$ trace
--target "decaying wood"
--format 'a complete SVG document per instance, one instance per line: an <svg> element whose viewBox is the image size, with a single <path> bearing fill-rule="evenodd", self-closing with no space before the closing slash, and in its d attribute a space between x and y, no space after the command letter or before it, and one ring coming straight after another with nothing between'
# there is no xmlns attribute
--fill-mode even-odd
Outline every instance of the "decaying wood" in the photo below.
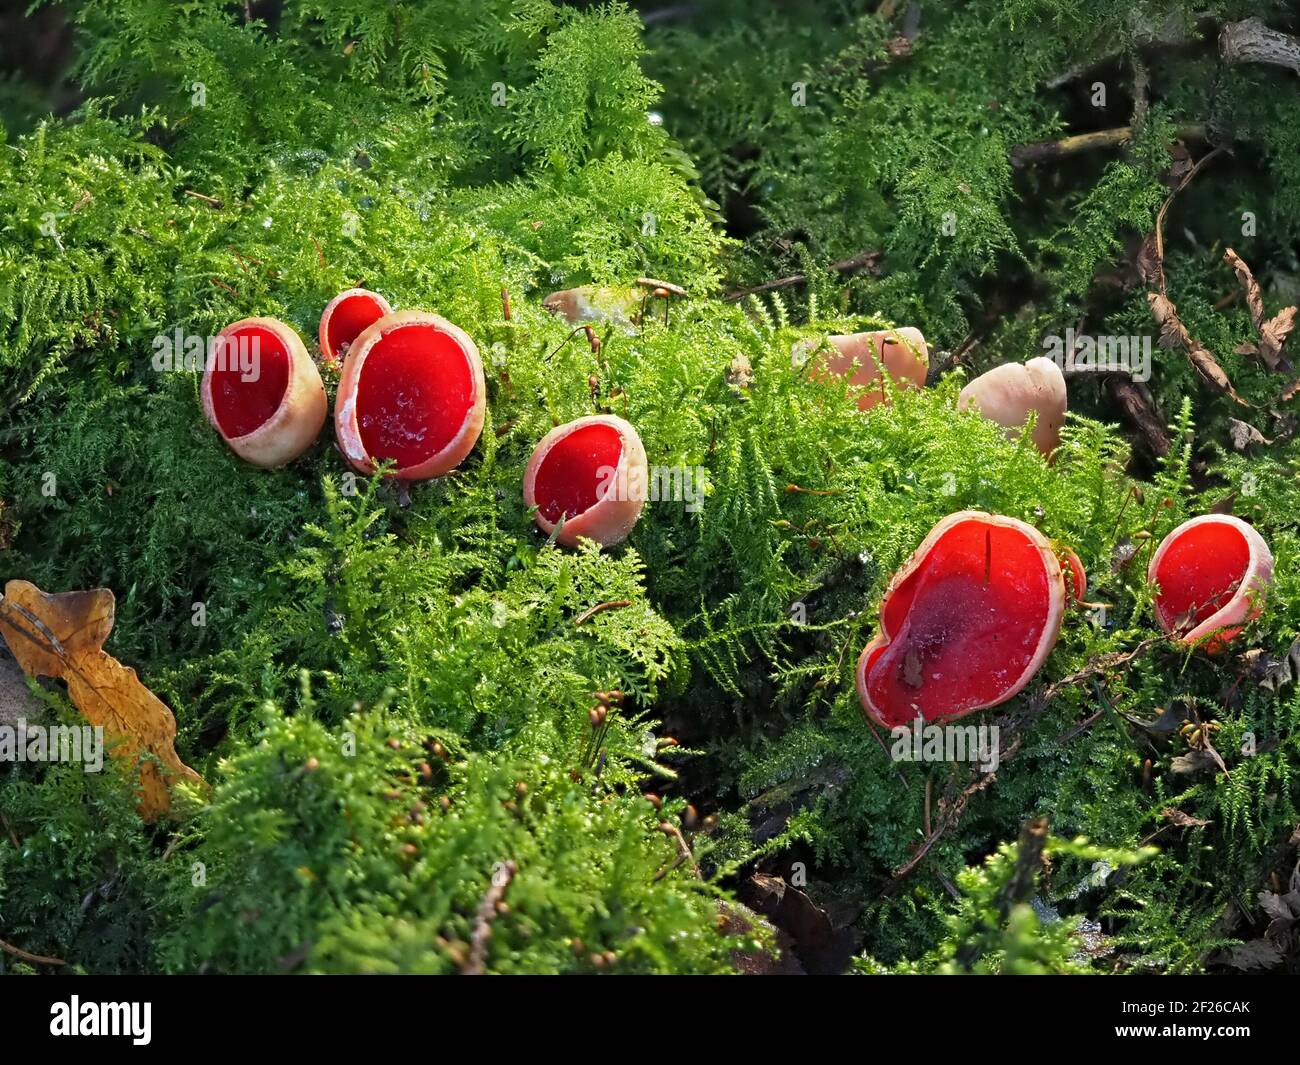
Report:
<svg viewBox="0 0 1300 1065"><path fill-rule="evenodd" d="M1031 163L1058 160L1087 152L1117 148L1131 141L1134 135L1134 125L1126 126L1069 136L1061 139L1032 142L1014 146L1009 153L1009 160L1014 167L1021 168ZM1176 133L1180 139L1202 141L1206 140L1207 132L1203 123L1180 124Z"/></svg>
<svg viewBox="0 0 1300 1065"><path fill-rule="evenodd" d="M1122 377L1111 377L1107 382L1107 391L1126 419L1136 431L1147 450L1155 457L1161 458L1167 455L1172 445L1165 422L1156 409L1153 401L1143 387L1130 379Z"/></svg>
<svg viewBox="0 0 1300 1065"><path fill-rule="evenodd" d="M1222 28L1219 38L1219 52L1224 61L1230 65L1257 63L1284 67L1300 74L1300 41L1289 35L1269 28L1256 16L1241 21L1227 24Z"/></svg>

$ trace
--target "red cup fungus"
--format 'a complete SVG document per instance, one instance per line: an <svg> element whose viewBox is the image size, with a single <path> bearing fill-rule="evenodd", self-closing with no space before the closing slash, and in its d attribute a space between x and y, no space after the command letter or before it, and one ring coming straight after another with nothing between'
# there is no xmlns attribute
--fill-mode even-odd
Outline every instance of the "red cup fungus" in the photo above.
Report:
<svg viewBox="0 0 1300 1065"><path fill-rule="evenodd" d="M924 387L928 370L928 348L921 332L912 326L898 329L829 336L827 340L833 351L820 357L812 370L813 376L833 375L839 377L849 376L852 384L862 389L857 400L858 409L867 410L889 400L881 368L887 371L896 388ZM798 360L811 354L813 341L800 341L795 344L792 354Z"/></svg>
<svg viewBox="0 0 1300 1065"><path fill-rule="evenodd" d="M1012 438L1019 436L1031 411L1037 413L1031 439L1045 456L1050 456L1058 445L1067 407L1067 392L1064 377L1058 365L1047 357L1037 357L1023 364L1011 363L1001 365L974 379L961 390L958 403L958 410L974 409L990 420L1004 427Z"/></svg>
<svg viewBox="0 0 1300 1065"><path fill-rule="evenodd" d="M378 462L391 460L397 465L387 475L401 480L421 480L442 476L459 465L475 446L482 429L485 412L485 380L477 347L464 331L436 314L408 309L384 316L362 331L350 347L344 361L335 408L336 435L343 455L356 470L370 474Z"/></svg>
<svg viewBox="0 0 1300 1065"><path fill-rule="evenodd" d="M1261 614L1264 600L1272 581L1273 557L1268 544L1253 527L1235 516L1211 514L1187 520L1167 535L1158 547L1148 567L1148 580L1159 587L1153 604L1158 625L1167 633L1176 635L1182 643L1198 645L1210 653L1217 653L1239 634L1246 623Z"/></svg>
<svg viewBox="0 0 1300 1065"><path fill-rule="evenodd" d="M1050 542L1035 528L1014 518L974 511L952 513L937 524L891 582L882 600L879 633L862 651L857 668L857 691L867 717L886 728L911 725L919 716L925 723L950 720L1002 703L1023 689L1044 662L1058 639L1067 594L1061 566Z"/></svg>
<svg viewBox="0 0 1300 1065"><path fill-rule="evenodd" d="M353 288L340 293L327 304L322 314L319 325L319 344L325 359L331 364L337 364L347 353L351 345L362 331L379 319L392 313L392 307L382 295L362 288Z"/></svg>
<svg viewBox="0 0 1300 1065"><path fill-rule="evenodd" d="M1082 562L1074 551L1067 548L1061 552L1060 557L1065 584L1067 605L1076 606L1082 603L1087 590L1087 577Z"/></svg>
<svg viewBox="0 0 1300 1065"><path fill-rule="evenodd" d="M201 401L208 420L235 453L250 464L268 468L282 466L299 457L317 438L327 415L327 397L319 373L296 330L275 318L253 317L234 322L219 333L201 381Z"/></svg>
<svg viewBox="0 0 1300 1065"><path fill-rule="evenodd" d="M644 448L637 432L628 422L614 415L595 415L578 419L553 429L538 443L527 466L522 486L525 505L536 508L534 519L543 532L565 546L575 546L581 537L608 547L624 540L639 519L648 491L648 466Z"/></svg>

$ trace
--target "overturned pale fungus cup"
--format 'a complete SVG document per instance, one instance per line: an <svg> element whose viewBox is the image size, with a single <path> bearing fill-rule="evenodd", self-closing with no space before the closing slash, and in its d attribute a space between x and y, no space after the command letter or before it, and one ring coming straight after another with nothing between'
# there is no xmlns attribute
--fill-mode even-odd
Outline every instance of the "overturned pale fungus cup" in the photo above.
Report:
<svg viewBox="0 0 1300 1065"><path fill-rule="evenodd" d="M1056 362L1045 357L1036 357L1023 364L1011 363L1001 365L972 380L960 391L958 410L973 409L1007 430L1007 435L1015 438L1024 428L1030 412L1037 414L1031 436L1034 443L1045 456L1050 456L1059 444L1067 408L1067 390L1063 374Z"/></svg>
<svg viewBox="0 0 1300 1065"><path fill-rule="evenodd" d="M1260 615L1272 578L1274 560L1268 544L1253 527L1235 516L1211 514L1189 519L1170 532L1158 547L1148 567L1148 580L1157 586L1153 609L1160 628L1187 644L1196 645L1213 654L1220 651L1239 634L1246 623Z"/></svg>
<svg viewBox="0 0 1300 1065"><path fill-rule="evenodd" d="M327 399L320 375L297 332L285 323L270 317L253 317L234 322L218 334L203 374L200 390L205 416L236 455L254 465L272 469L297 459L316 440L327 416Z"/></svg>
<svg viewBox="0 0 1300 1065"><path fill-rule="evenodd" d="M481 433L485 414L486 394L482 364L476 345L464 331L436 314L408 309L387 315L366 328L350 346L342 370L335 409L335 426L339 447L347 461L360 472L371 473L381 461L396 463L386 475L403 480L421 480L442 476L459 465L473 448Z"/></svg>
<svg viewBox="0 0 1300 1065"><path fill-rule="evenodd" d="M890 583L881 603L879 634L863 649L857 665L857 691L867 717L886 728L911 725L918 717L925 723L954 719L1005 702L1023 689L1041 666L1058 640L1067 594L1062 568L1050 542L1036 529L1019 519L965 510L946 517L936 525Z"/></svg>
<svg viewBox="0 0 1300 1065"><path fill-rule="evenodd" d="M897 329L828 336L827 341L833 350L819 357L811 372L814 377L849 377L851 384L862 389L856 401L860 410L867 410L890 400L883 376L886 371L897 389L924 388L929 364L929 351L922 333L912 326ZM815 341L796 341L792 354L797 361L813 355Z"/></svg>
<svg viewBox="0 0 1300 1065"><path fill-rule="evenodd" d="M325 359L333 365L345 357L352 344L363 331L377 320L392 313L392 307L382 295L362 288L353 288L340 293L326 305L319 322L319 344Z"/></svg>
<svg viewBox="0 0 1300 1065"><path fill-rule="evenodd" d="M534 510L534 520L543 532L565 546L575 546L581 537L605 546L617 544L629 534L641 515L647 493L648 471L646 452L634 427L615 415L595 415L578 419L552 429L537 445L527 465L523 482L523 501Z"/></svg>
<svg viewBox="0 0 1300 1065"><path fill-rule="evenodd" d="M542 304L545 309L575 325L589 323L610 322L626 328L634 325L639 321L645 292L628 286L613 287L581 286L551 293L543 299Z"/></svg>

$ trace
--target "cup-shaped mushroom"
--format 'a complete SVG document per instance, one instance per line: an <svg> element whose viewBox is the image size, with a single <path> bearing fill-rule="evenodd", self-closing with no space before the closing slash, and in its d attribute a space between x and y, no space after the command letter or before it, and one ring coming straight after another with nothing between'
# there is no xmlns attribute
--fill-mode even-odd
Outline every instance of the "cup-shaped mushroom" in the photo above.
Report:
<svg viewBox="0 0 1300 1065"><path fill-rule="evenodd" d="M1062 552L1061 561L1066 590L1066 601L1068 606L1076 606L1082 603L1087 590L1087 578L1085 569L1076 552L1065 547Z"/></svg>
<svg viewBox="0 0 1300 1065"><path fill-rule="evenodd" d="M344 357L361 332L381 318L392 313L392 307L382 295L362 288L353 288L340 293L326 305L319 322L319 344L324 357L330 364L336 364Z"/></svg>
<svg viewBox="0 0 1300 1065"><path fill-rule="evenodd" d="M483 427L486 393L483 369L476 345L464 331L436 314L408 309L382 317L364 330L350 346L342 370L335 409L336 436L343 455L355 469L370 474L382 460L396 463L386 475L403 480L421 480L442 476L460 464L475 446Z"/></svg>
<svg viewBox="0 0 1300 1065"><path fill-rule="evenodd" d="M882 370L887 371L896 388L924 387L928 370L928 348L921 332L912 326L897 329L828 336L827 340L833 351L820 356L811 371L813 376L849 377L852 384L861 388L856 402L860 410L868 410L889 400ZM805 358L811 354L815 341L804 340L795 343L793 353L796 359Z"/></svg>
<svg viewBox="0 0 1300 1065"><path fill-rule="evenodd" d="M1148 567L1148 580L1158 587L1153 606L1159 627L1188 644L1196 645L1213 654L1223 650L1241 631L1245 624L1260 614L1272 579L1274 560L1268 544L1254 528L1236 516L1211 514L1189 519L1170 532L1158 547Z"/></svg>
<svg viewBox="0 0 1300 1065"><path fill-rule="evenodd" d="M268 468L282 466L301 456L317 438L328 414L326 393L316 366L296 331L285 323L270 317L253 317L234 322L219 333L204 371L200 391L205 417L237 455L249 463Z"/></svg>
<svg viewBox="0 0 1300 1065"><path fill-rule="evenodd" d="M940 521L891 581L881 605L879 634L863 649L857 665L857 691L866 715L886 728L954 719L1008 700L1026 686L1052 650L1059 636L1066 595L1060 563L1049 541L1037 529L1015 518L965 510Z"/></svg>
<svg viewBox="0 0 1300 1065"><path fill-rule="evenodd" d="M996 367L968 383L959 394L958 409L963 410L972 408L1006 429L1009 436L1016 437L1024 427L1031 411L1037 414L1031 439L1045 456L1049 456L1059 444L1067 408L1067 392L1064 377L1058 365L1047 357L1036 357L1023 364L1009 363Z"/></svg>
<svg viewBox="0 0 1300 1065"><path fill-rule="evenodd" d="M627 328L639 321L641 306L647 295L645 290L623 286L615 287L582 286L550 293L541 303L545 309L576 325L597 322L611 322Z"/></svg>
<svg viewBox="0 0 1300 1065"><path fill-rule="evenodd" d="M587 538L607 547L619 543L629 534L641 515L648 488L648 466L644 447L633 425L614 415L586 416L552 429L537 445L527 466L522 486L525 505L535 508L534 517L539 528L565 546L575 546L580 538Z"/></svg>

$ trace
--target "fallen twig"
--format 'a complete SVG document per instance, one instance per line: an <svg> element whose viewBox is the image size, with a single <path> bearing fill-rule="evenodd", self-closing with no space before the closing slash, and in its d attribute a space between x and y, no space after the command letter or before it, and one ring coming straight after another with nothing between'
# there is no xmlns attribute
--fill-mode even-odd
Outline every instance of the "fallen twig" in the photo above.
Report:
<svg viewBox="0 0 1300 1065"><path fill-rule="evenodd" d="M202 201L217 210L222 209L224 205L222 200L189 189L185 189L183 195Z"/></svg>
<svg viewBox="0 0 1300 1065"><path fill-rule="evenodd" d="M470 952L460 971L462 975L480 975L484 972L488 945L492 932L492 923L498 914L498 907L517 871L517 865L513 860L506 860L494 872L491 885L483 897L477 910L471 938Z"/></svg>
<svg viewBox="0 0 1300 1065"><path fill-rule="evenodd" d="M1039 141L1013 146L1009 153L1009 160L1014 167L1022 168L1032 163L1044 161L1053 161L1092 151L1116 148L1133 140L1135 126L1130 125L1069 136L1060 139ZM1177 137L1187 140L1205 141L1207 134L1205 124L1191 123L1178 126Z"/></svg>
<svg viewBox="0 0 1300 1065"><path fill-rule="evenodd" d="M0 940L0 950L20 959L31 963L38 964L60 966L68 964L65 960L59 958L43 956L33 954Z"/></svg>
<svg viewBox="0 0 1300 1065"><path fill-rule="evenodd" d="M679 829L668 820L660 823L660 830L674 838L678 844L679 852L677 859L668 866L656 873L652 882L658 882L685 862L690 861L696 879L703 879L702 873L695 859L685 838Z"/></svg>
<svg viewBox="0 0 1300 1065"><path fill-rule="evenodd" d="M1148 284L1158 283L1159 291L1148 292L1147 297L1153 317L1160 328L1160 343L1163 348L1181 347L1199 374L1219 391L1244 407L1250 405L1236 391L1227 375L1209 350L1191 336L1178 313L1177 307L1168 295L1164 263L1165 254L1163 233L1164 221L1169 208L1176 197L1210 161L1222 153L1222 147L1215 147L1192 166L1165 200L1157 216L1153 235L1144 246L1138 262L1144 279Z"/></svg>
<svg viewBox="0 0 1300 1065"><path fill-rule="evenodd" d="M615 600L597 604L585 611L575 619L573 623L575 627L580 626L592 617L605 610L626 608L634 604L632 600Z"/></svg>
<svg viewBox="0 0 1300 1065"><path fill-rule="evenodd" d="M793 274L785 277L769 281L753 286L732 290L723 297L723 302L736 302L747 296L804 284L808 281L806 274ZM876 273L876 267L883 253L879 251L867 251L851 258L830 264L829 270L842 273L851 272L863 269Z"/></svg>

